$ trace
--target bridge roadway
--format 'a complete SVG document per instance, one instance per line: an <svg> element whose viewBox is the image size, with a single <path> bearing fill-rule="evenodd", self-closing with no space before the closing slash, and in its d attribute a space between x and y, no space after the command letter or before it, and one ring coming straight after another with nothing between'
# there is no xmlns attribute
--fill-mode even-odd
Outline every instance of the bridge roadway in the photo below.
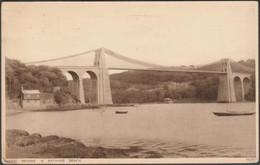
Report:
<svg viewBox="0 0 260 165"><path fill-rule="evenodd" d="M115 68L109 67L106 69L113 70L128 70L145 71L151 71L168 72L177 72L194 73L204 73L208 74L206 73L213 74L227 74L227 72L215 71L211 71L195 70L188 70L182 69L184 70L178 69L174 69L158 68L141 69L129 68ZM96 68L95 69L99 67L93 66L57 66L58 68L65 69L85 69L87 70L92 68L92 69Z"/></svg>

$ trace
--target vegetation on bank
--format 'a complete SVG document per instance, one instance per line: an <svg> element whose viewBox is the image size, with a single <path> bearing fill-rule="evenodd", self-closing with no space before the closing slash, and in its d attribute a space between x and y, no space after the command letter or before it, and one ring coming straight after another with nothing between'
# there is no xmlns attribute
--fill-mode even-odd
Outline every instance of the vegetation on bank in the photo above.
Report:
<svg viewBox="0 0 260 165"><path fill-rule="evenodd" d="M217 96L218 84L218 76L216 75L205 74L191 73L175 73L171 72L141 71L130 71L116 74L110 76L111 81L112 95L114 103L136 103L159 102L163 102L165 98L170 98L174 100L194 100L209 101L216 100ZM189 83L189 87L183 88L169 89L167 85L171 82L182 82ZM132 88L134 90L128 90Z"/></svg>
<svg viewBox="0 0 260 165"><path fill-rule="evenodd" d="M20 97L21 86L25 89L36 89L43 93L54 93L55 102L60 105L64 104L68 102L78 102L77 97L71 94L71 92L67 89L68 83L67 79L62 73L60 69L43 65L38 66L30 65L26 65L17 60L13 60L6 58L5 59L6 82L6 92L7 96L11 99L16 99ZM61 89L54 90L57 85Z"/></svg>
<svg viewBox="0 0 260 165"><path fill-rule="evenodd" d="M145 71L128 71L122 73L114 74L110 76L112 92L113 102L116 103L141 103L158 102L162 102L166 98L170 98L178 102L216 102L217 98L218 90L218 75L209 74L193 73L179 73L167 72ZM248 94L244 97L248 101L255 101L255 77L253 74L250 78L251 86ZM184 82L189 83L189 87L185 88L169 89L167 85L171 82Z"/></svg>

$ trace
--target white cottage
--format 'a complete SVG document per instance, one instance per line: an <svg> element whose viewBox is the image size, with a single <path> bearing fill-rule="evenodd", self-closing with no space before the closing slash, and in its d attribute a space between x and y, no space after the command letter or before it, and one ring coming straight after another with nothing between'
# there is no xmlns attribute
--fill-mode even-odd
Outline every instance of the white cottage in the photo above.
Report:
<svg viewBox="0 0 260 165"><path fill-rule="evenodd" d="M41 102L40 91L38 90L23 90L23 89L22 87L21 94L21 104L22 108L33 109L42 107L41 106Z"/></svg>

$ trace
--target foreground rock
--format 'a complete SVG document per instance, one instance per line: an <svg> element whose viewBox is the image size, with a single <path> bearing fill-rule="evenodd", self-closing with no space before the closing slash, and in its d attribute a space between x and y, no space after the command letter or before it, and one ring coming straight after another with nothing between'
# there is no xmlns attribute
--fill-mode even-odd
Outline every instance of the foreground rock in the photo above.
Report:
<svg viewBox="0 0 260 165"><path fill-rule="evenodd" d="M131 153L135 153L143 149L140 148L132 147L128 149L112 149L100 147L87 147L82 143L78 141L69 138L59 137L54 135L42 137L39 133L30 134L26 131L13 129L6 131L6 154L7 158L131 158ZM147 157L161 157L161 155L154 154Z"/></svg>

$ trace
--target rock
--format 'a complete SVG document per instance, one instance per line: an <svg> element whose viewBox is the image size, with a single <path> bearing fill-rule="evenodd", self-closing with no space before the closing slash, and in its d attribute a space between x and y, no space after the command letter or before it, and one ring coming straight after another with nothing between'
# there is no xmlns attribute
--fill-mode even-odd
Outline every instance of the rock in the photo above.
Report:
<svg viewBox="0 0 260 165"><path fill-rule="evenodd" d="M91 158L106 158L106 152L105 148L101 147L97 147L94 149L94 153L93 151Z"/></svg>
<svg viewBox="0 0 260 165"><path fill-rule="evenodd" d="M35 144L35 139L31 137L21 137L21 139L20 137L16 143L17 146L22 146L20 147L24 146L28 146L34 144Z"/></svg>
<svg viewBox="0 0 260 165"><path fill-rule="evenodd" d="M73 142L77 141L76 140L68 138L61 137L59 138L61 142L69 143Z"/></svg>
<svg viewBox="0 0 260 165"><path fill-rule="evenodd" d="M43 137L40 139L40 142L53 142L59 140L59 137L55 135L51 135Z"/></svg>
<svg viewBox="0 0 260 165"><path fill-rule="evenodd" d="M125 158L130 156L127 152L134 152L140 149L136 148L126 149L112 149L101 147L87 147L82 143L76 140L68 138L61 137L54 135L47 136L43 137L40 134L36 133L29 135L29 133L25 131L21 130L7 130L6 143L7 141L7 158L36 158L40 157L51 158ZM151 156L156 157L160 157L160 155L152 153L147 153Z"/></svg>
<svg viewBox="0 0 260 165"><path fill-rule="evenodd" d="M30 137L35 138L41 138L42 137L41 134L37 133L33 133L35 134L31 134Z"/></svg>
<svg viewBox="0 0 260 165"><path fill-rule="evenodd" d="M78 141L75 141L74 144L77 148L85 148L86 146L82 143Z"/></svg>
<svg viewBox="0 0 260 165"><path fill-rule="evenodd" d="M9 134L14 134L20 136L28 136L29 134L27 131L15 129L10 129L12 130L7 130L6 133Z"/></svg>
<svg viewBox="0 0 260 165"><path fill-rule="evenodd" d="M145 152L145 154L149 154L149 155L145 157L147 158L163 158L163 157L160 153L153 151L147 151L149 152Z"/></svg>
<svg viewBox="0 0 260 165"><path fill-rule="evenodd" d="M6 137L7 147L8 147L12 145L17 145L18 142L19 144L20 145L25 145L25 143L21 141L25 141L23 138L28 137L29 133L23 130L12 129L10 130L6 130ZM22 139L23 139L23 140L20 140ZM30 143L29 141L28 143Z"/></svg>

